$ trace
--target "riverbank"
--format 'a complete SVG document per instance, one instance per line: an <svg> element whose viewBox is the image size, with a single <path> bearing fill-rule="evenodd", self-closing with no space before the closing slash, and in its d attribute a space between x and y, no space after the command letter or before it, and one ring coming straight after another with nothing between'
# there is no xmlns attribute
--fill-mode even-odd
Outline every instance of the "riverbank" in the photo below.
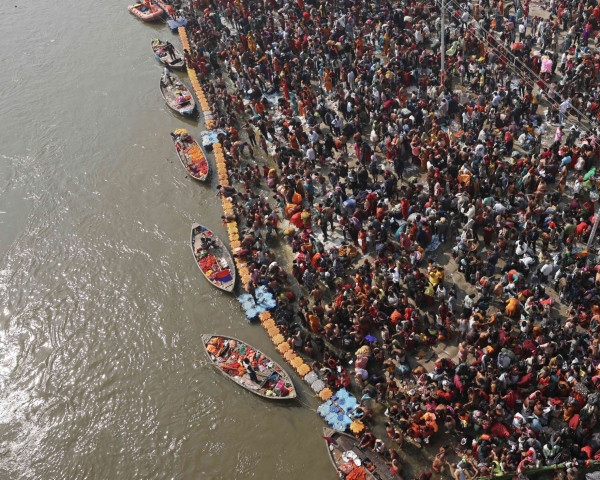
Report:
<svg viewBox="0 0 600 480"><path fill-rule="evenodd" d="M212 31L217 24L228 31L220 40L233 49L219 60L210 52L211 69L225 69L225 80L217 73L204 95L219 112L211 111L217 126L228 129L231 137L216 152L229 177L219 175L229 207L245 224L228 226L234 249L247 250L240 264L244 287L249 291L263 281L281 295L290 318L282 320L271 315L262 317L271 338L301 376L319 380L320 393L327 399L341 385L353 386L364 403L365 420L371 424L385 408L405 408L399 416L388 414L387 434L393 442L389 455L396 455L404 434L415 443L439 446L452 438L465 447L473 439L474 451L504 452L517 430L508 417L508 385L503 385L502 400L482 406L475 402L490 398L493 379L509 366L517 380L533 376L533 366L517 364L517 357L527 358L517 343L531 335L535 342L548 340L534 334L539 329L552 339L551 322L561 323L558 296L549 283L550 255L564 255L556 236L545 231L526 243L531 230L547 228L540 213L556 192L546 188L550 180L543 168L532 185L530 173L538 170L537 153L514 149L511 121L534 136L534 127L507 113L502 117L477 119L468 111L496 115L491 106L466 104L461 122L453 94L441 98L434 81L425 94L420 84L399 89L398 100L377 93L372 100L364 83L364 105L357 100L363 91L355 87L355 79L334 78L340 73L326 69L317 75L309 68L305 77L298 68L293 90L287 80L266 76L249 66L258 39L249 29L231 25L209 10L192 34L210 44ZM259 260L265 244L260 234L266 226L267 238L281 226L293 250L292 276L303 285L297 311L290 307L277 263L273 280L270 263ZM254 189L263 181L255 151L263 151L275 161L263 163L264 175L278 202L271 204ZM377 83L384 87L395 80L393 66L379 64ZM356 53L354 68L364 76L361 46L351 37ZM536 216L525 214L526 198L521 190L535 198ZM343 126L353 129L350 134L326 119L337 112ZM492 426L506 442L491 443L487 432ZM597 155L589 140L583 139L581 150ZM542 244L538 268L534 271L536 243ZM272 212L281 209L282 220L273 226ZM451 252L443 244L461 233ZM198 69L206 69L208 54L199 57ZM509 156L492 139L499 133ZM482 464L480 474L490 468L491 453ZM293 349L312 356L310 366ZM521 175L529 182L524 188L516 174L526 165ZM363 418L354 422L357 433L364 429ZM518 455L506 455L507 469ZM538 117L535 109L516 113ZM508 190L508 199L501 198L503 184ZM471 413L486 417L484 426ZM489 361L506 357L507 365ZM566 262L575 252L567 246ZM369 62L386 57L378 52ZM553 408L553 420L558 418L559 408ZM443 427L448 435L433 435ZM479 407L472 412L461 404ZM428 109L428 118L417 118ZM315 27L309 20L302 26ZM301 322L291 321L296 313Z"/></svg>

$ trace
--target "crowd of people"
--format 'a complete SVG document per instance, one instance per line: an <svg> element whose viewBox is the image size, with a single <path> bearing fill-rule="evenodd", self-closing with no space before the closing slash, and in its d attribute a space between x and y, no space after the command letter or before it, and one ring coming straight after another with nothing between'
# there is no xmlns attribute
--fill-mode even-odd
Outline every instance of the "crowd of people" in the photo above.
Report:
<svg viewBox="0 0 600 480"><path fill-rule="evenodd" d="M252 268L248 291L265 284L279 301L275 316L293 348L314 360L313 369L333 388L351 388L361 397L361 418L371 429L361 441L364 448L377 448L388 458L391 472L402 478L401 449L432 444L441 445L430 469L461 479L512 472L524 475L532 468L567 464L569 468L552 471L546 477L576 478L578 468L600 458L600 436L595 429L600 411L600 297L600 268L585 244L595 235L598 145L595 128L598 114L600 55L596 48L600 6L573 0L550 1L547 18L531 16L529 1L505 7L502 0L465 3L446 0L443 39L440 5L432 1L211 0L206 4L193 0L190 5L171 2L186 14L190 50L184 53L188 66L197 70L219 128L233 187L219 186L219 194L232 199L237 213L223 221L237 220L242 228L242 245L233 254L247 259ZM456 355L445 355L417 364L440 343L456 346ZM294 253L290 269L274 248L285 241ZM374 436L384 409L385 415L385 443ZM302 295L292 294L294 282L302 286ZM441 49L447 50L441 71Z"/></svg>

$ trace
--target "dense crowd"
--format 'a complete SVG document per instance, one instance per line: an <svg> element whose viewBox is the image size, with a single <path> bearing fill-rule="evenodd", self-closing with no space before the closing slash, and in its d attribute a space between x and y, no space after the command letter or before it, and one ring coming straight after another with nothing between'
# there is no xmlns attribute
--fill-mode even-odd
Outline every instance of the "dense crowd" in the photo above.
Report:
<svg viewBox="0 0 600 480"><path fill-rule="evenodd" d="M445 38L441 39L440 5L429 1L212 0L204 5L194 0L188 7L172 2L188 16L187 32L192 48L184 53L189 67L197 69L219 128L233 187L219 186L219 193L234 200L237 220L244 228L241 248L233 252L252 264L248 292L263 284L279 299L275 317L296 350L314 359L313 369L333 388L353 388L361 398L361 419L373 427L384 405L386 446L370 432L361 438L361 446L380 450L388 458L391 472L402 477L401 450L408 439L413 445L453 443L459 447L441 447L431 465L435 472L446 469L459 480L572 462L569 468L547 474L576 479L578 466L600 457L600 436L595 429L600 411L599 374L600 269L586 246L596 217L598 145L595 130L598 113L600 56L596 48L600 7L592 2L553 1L546 5L550 18L531 17L529 2L505 6L503 0L474 3L445 2ZM414 356L441 342L458 346L456 356L435 358L433 368L417 365ZM291 271L280 266L272 248L286 238L294 255ZM305 290L298 299L291 291L292 276ZM449 279L445 272L454 261L459 270ZM441 48L446 48L445 69L441 71Z"/></svg>

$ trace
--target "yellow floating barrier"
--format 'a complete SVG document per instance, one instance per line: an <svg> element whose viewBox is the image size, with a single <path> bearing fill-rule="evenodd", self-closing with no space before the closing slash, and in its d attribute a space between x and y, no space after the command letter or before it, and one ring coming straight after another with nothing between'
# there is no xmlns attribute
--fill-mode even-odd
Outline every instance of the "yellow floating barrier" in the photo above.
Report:
<svg viewBox="0 0 600 480"><path fill-rule="evenodd" d="M355 436L359 436L360 435L364 432L365 428L365 426L363 422L359 420L354 420L352 424L350 426L350 430Z"/></svg>
<svg viewBox="0 0 600 480"><path fill-rule="evenodd" d="M244 266L237 267L241 272L242 275L246 276L250 276L250 273L248 269Z"/></svg>
<svg viewBox="0 0 600 480"><path fill-rule="evenodd" d="M333 392L328 388L326 387L318 394L319 398L324 402L328 400L333 396Z"/></svg>
<svg viewBox="0 0 600 480"><path fill-rule="evenodd" d="M276 326L275 322L272 318L267 320L266 320L263 322L262 323L263 327L267 330Z"/></svg>
<svg viewBox="0 0 600 480"><path fill-rule="evenodd" d="M291 363L296 357L297 359L297 354L292 350L288 350L290 351L285 352L283 356L285 360L289 363Z"/></svg>
<svg viewBox="0 0 600 480"><path fill-rule="evenodd" d="M297 368L297 372L303 379L311 370L311 369L307 364L303 363L300 367Z"/></svg>
<svg viewBox="0 0 600 480"><path fill-rule="evenodd" d="M291 366L295 369L304 364L302 357L296 356L290 363Z"/></svg>
<svg viewBox="0 0 600 480"><path fill-rule="evenodd" d="M305 366L310 369L306 364L302 362L302 363L298 364L300 365L294 366L295 371L302 377L303 377L300 373L301 370L305 370L301 367ZM302 359L299 357L298 357L298 358Z"/></svg>
<svg viewBox="0 0 600 480"><path fill-rule="evenodd" d="M281 334L275 335L272 339L273 344L277 346L281 344L281 343L285 341L285 337Z"/></svg>

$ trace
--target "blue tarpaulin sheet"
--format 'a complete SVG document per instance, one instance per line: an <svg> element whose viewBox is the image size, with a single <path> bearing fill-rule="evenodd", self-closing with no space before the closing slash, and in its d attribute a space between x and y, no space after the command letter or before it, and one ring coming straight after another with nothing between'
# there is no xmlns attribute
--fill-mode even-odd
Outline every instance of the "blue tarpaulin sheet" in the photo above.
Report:
<svg viewBox="0 0 600 480"><path fill-rule="evenodd" d="M329 426L339 431L344 431L348 429L353 422L352 415L359 404L355 397L350 394L347 390L342 388L326 402L317 408L317 412Z"/></svg>
<svg viewBox="0 0 600 480"><path fill-rule="evenodd" d="M265 286L261 286L256 289L255 294L256 299L251 295L246 293L237 297L249 321L253 319L261 313L267 310L270 310L276 307L276 301L272 294L267 289Z"/></svg>
<svg viewBox="0 0 600 480"><path fill-rule="evenodd" d="M175 30L182 26L185 26L187 23L187 18L180 17L176 19L170 19L166 21L168 25L171 30Z"/></svg>

